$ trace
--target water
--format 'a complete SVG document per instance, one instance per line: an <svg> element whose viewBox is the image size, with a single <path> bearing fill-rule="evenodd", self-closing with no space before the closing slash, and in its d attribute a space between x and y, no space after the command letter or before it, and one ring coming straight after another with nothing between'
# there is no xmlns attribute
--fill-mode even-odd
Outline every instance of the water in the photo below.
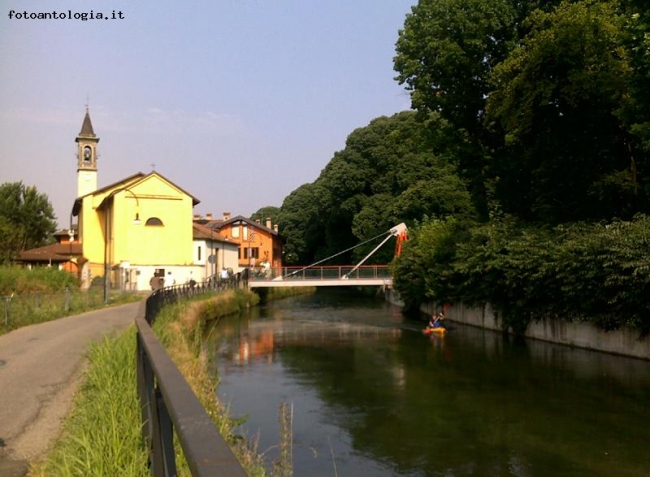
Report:
<svg viewBox="0 0 650 477"><path fill-rule="evenodd" d="M650 363L538 342L514 342L493 332L447 323L451 329L444 338L422 335L423 323L403 319L398 309L381 302L356 297L344 292L329 292L279 301L252 311L250 316L220 321L215 336L218 352L219 398L230 405L232 415L248 418L240 431L249 438L257 438L269 464L278 456L279 429L278 416L280 402L291 404L293 416L293 459L295 476L518 476L650 476Z"/></svg>

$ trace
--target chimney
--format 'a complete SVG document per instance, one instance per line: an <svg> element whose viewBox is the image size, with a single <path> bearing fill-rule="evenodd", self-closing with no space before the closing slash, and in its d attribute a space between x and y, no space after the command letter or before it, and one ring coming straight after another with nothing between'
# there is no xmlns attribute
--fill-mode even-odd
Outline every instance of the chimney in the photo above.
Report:
<svg viewBox="0 0 650 477"><path fill-rule="evenodd" d="M213 215L210 211L209 213L206 213L206 219L209 221L211 221L213 217Z"/></svg>
<svg viewBox="0 0 650 477"><path fill-rule="evenodd" d="M265 224L267 228L271 229L272 227L272 223L271 218L267 217L266 219L266 223Z"/></svg>
<svg viewBox="0 0 650 477"><path fill-rule="evenodd" d="M225 221L230 220L231 216L231 213L229 212L223 212L223 220Z"/></svg>
<svg viewBox="0 0 650 477"><path fill-rule="evenodd" d="M194 214L193 216L193 220L196 221L201 219L201 215L199 214Z"/></svg>
<svg viewBox="0 0 650 477"><path fill-rule="evenodd" d="M273 230L277 233L278 233L278 224L274 224L273 226Z"/></svg>

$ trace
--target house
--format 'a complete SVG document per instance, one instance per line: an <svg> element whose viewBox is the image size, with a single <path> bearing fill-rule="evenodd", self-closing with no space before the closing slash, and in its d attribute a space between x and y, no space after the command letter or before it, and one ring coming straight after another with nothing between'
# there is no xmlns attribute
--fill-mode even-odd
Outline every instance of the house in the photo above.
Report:
<svg viewBox="0 0 650 477"><path fill-rule="evenodd" d="M203 278L215 277L219 277L220 272L223 268L235 271L239 269L238 264L238 259L239 243L235 242L212 229L195 221L193 225L194 236L194 264L202 267L205 271Z"/></svg>
<svg viewBox="0 0 650 477"><path fill-rule="evenodd" d="M77 229L70 229L57 231L54 235L56 243L37 248L24 251L20 253L18 262L30 268L38 266L45 266L54 267L74 273L78 273L79 267L83 262L82 249L78 241Z"/></svg>
<svg viewBox="0 0 650 477"><path fill-rule="evenodd" d="M266 220L265 225L240 215L231 218L230 212L225 212L221 220L213 220L210 213L206 218L195 218L195 222L201 223L230 240L238 244L238 269L251 268L263 268L277 270L282 269L282 253L284 242L278 231L277 225L273 226L270 219Z"/></svg>

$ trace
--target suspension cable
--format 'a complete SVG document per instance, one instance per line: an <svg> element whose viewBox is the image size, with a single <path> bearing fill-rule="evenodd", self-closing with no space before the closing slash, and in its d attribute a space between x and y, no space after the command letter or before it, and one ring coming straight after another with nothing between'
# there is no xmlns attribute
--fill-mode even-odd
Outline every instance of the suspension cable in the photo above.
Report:
<svg viewBox="0 0 650 477"><path fill-rule="evenodd" d="M307 269L317 265L333 258L337 256L352 250L360 246L364 245L381 237L387 234L393 233L389 231L380 234L374 237L347 249L330 256L307 266L299 270L294 271L284 276L285 278L301 272Z"/></svg>

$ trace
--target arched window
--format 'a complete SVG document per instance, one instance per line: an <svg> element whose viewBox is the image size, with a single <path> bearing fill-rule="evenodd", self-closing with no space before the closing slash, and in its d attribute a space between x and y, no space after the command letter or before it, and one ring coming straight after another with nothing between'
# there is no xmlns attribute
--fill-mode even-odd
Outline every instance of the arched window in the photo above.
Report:
<svg viewBox="0 0 650 477"><path fill-rule="evenodd" d="M158 218L156 217L152 217L146 220L145 226L163 226L163 222Z"/></svg>

